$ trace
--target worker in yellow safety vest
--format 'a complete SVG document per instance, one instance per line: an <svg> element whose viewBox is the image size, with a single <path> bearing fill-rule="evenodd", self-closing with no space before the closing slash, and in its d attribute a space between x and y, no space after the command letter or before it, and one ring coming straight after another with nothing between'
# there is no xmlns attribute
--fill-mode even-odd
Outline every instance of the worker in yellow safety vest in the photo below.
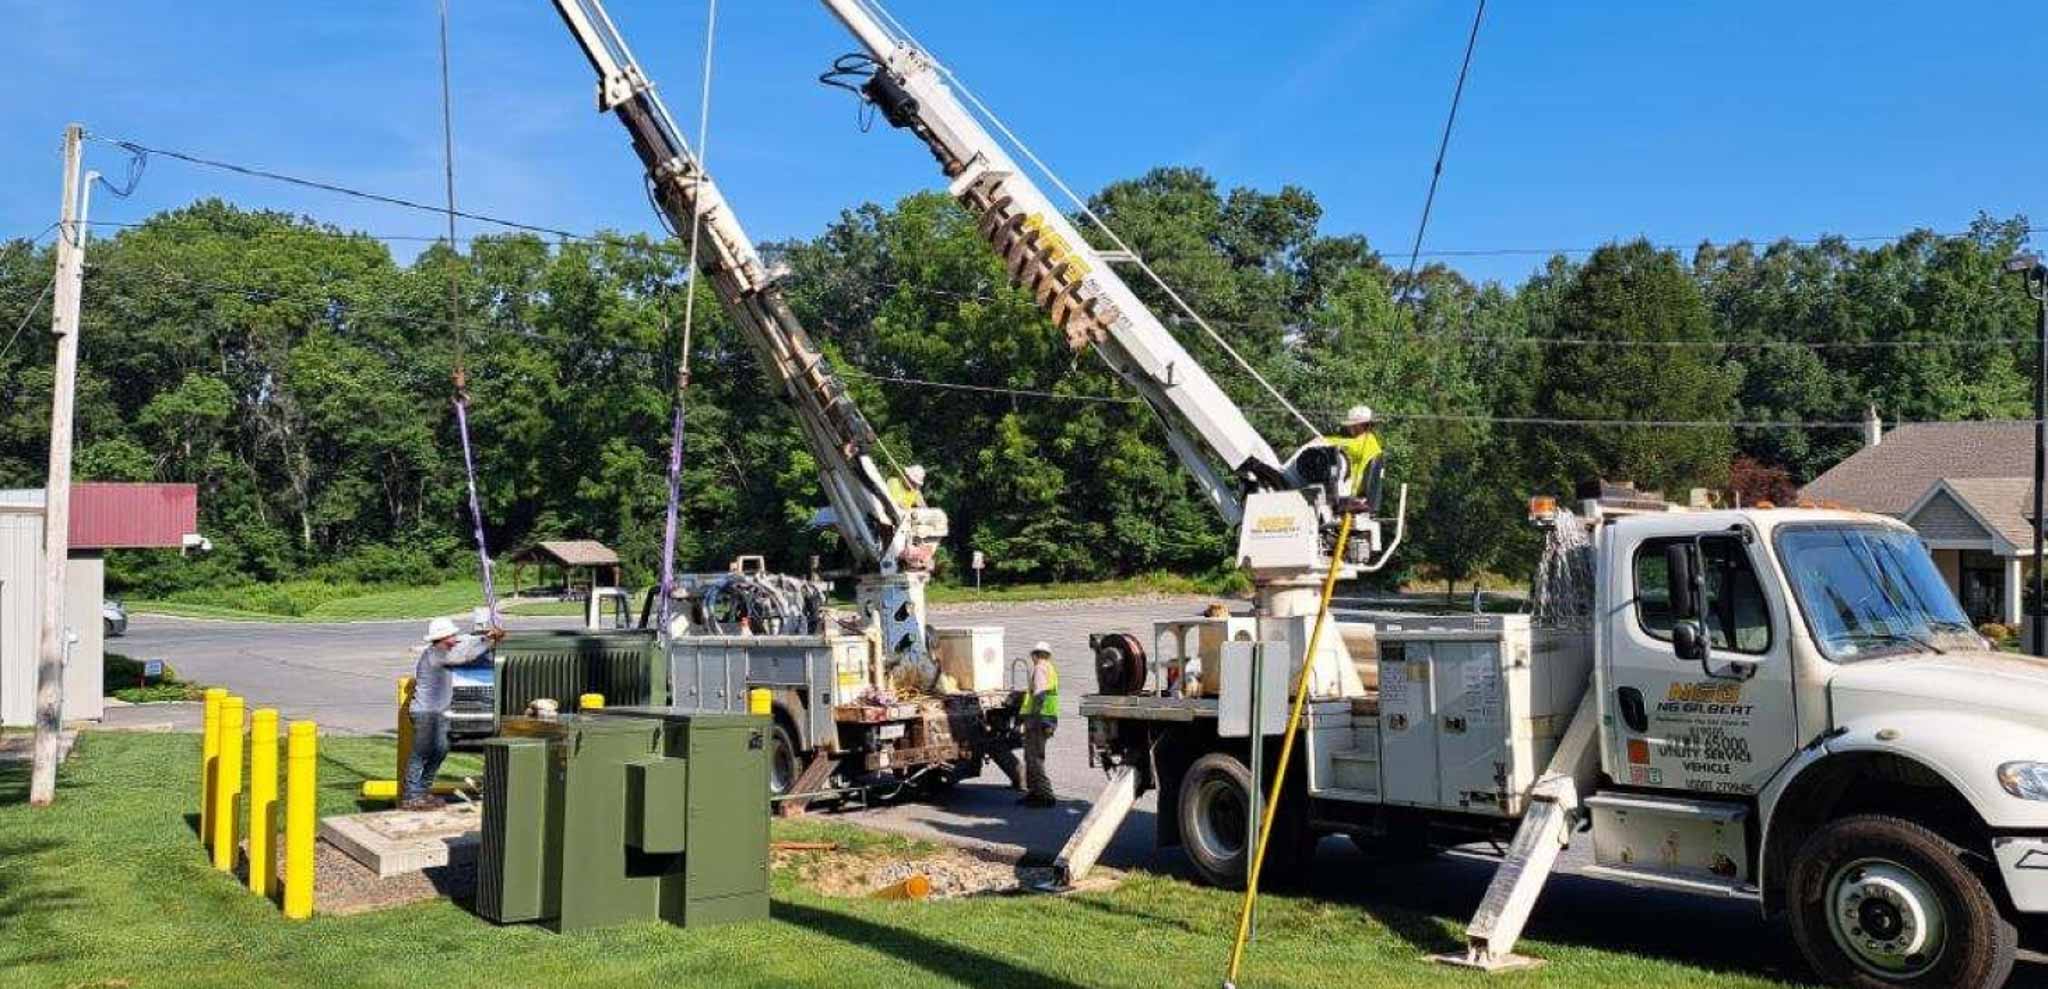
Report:
<svg viewBox="0 0 2048 989"><path fill-rule="evenodd" d="M1019 711L1024 740L1025 795L1018 802L1028 807L1053 807L1056 800L1046 767L1046 748L1056 728L1059 710L1059 678L1050 645L1040 640L1033 646L1026 690Z"/></svg>
<svg viewBox="0 0 2048 989"><path fill-rule="evenodd" d="M890 499L896 506L906 509L924 507L922 489L927 474L922 464L913 464L904 471L902 478L890 477L886 483Z"/></svg>
<svg viewBox="0 0 2048 989"><path fill-rule="evenodd" d="M1369 512L1373 507L1364 501L1366 482L1374 462L1383 457L1383 449L1377 436L1374 412L1368 405L1357 405L1348 410L1343 422L1340 435L1324 436L1325 441L1345 454L1352 477L1352 485L1339 509L1349 512Z"/></svg>

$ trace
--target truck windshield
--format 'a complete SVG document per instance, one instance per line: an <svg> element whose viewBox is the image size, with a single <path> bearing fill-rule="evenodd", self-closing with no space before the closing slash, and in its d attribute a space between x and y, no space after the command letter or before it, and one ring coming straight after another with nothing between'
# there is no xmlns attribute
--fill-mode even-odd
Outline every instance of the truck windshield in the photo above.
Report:
<svg viewBox="0 0 2048 989"><path fill-rule="evenodd" d="M1983 644L1915 534L1879 526L1802 526L1782 530L1779 541L1787 572L1821 649L1837 662L1905 651L1939 652L1949 648L1976 648Z"/></svg>

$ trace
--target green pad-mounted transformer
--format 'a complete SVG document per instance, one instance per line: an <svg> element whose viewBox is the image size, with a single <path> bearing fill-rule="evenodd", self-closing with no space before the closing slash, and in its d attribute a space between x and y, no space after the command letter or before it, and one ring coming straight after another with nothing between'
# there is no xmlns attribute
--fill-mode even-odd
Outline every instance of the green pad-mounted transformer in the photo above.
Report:
<svg viewBox="0 0 2048 989"><path fill-rule="evenodd" d="M501 735L485 742L484 818L477 888L477 911L497 923L541 921L560 931L660 918L683 926L763 919L768 915L767 883L769 826L766 716L638 706L549 719L505 719Z"/></svg>

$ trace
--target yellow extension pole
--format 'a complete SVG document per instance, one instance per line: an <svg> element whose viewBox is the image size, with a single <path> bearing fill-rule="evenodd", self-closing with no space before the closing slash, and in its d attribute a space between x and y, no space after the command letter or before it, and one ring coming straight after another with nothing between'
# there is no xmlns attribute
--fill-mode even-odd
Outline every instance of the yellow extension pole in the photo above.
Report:
<svg viewBox="0 0 2048 989"><path fill-rule="evenodd" d="M200 787L199 836L204 848L211 848L212 840L211 824L212 820L219 748L219 723L222 704L228 692L222 688L207 688L204 693Z"/></svg>
<svg viewBox="0 0 2048 989"><path fill-rule="evenodd" d="M278 820L278 710L270 708L256 710L252 716L250 736L248 826L248 886L251 892L266 898L276 891Z"/></svg>
<svg viewBox="0 0 2048 989"><path fill-rule="evenodd" d="M1224 981L1225 986L1235 986L1249 934L1253 906L1256 900L1262 864L1283 791L1283 787L1309 690L1309 684L1335 586L1339 576L1352 527L1353 515L1346 513L1339 529L1332 555L1332 563L1322 585L1316 621L1311 633L1302 669L1295 682L1293 699L1276 770L1271 784L1248 870L1247 883L1240 911L1237 930Z"/></svg>
<svg viewBox="0 0 2048 989"><path fill-rule="evenodd" d="M597 693L584 693L579 696L578 703L578 710L599 710L605 708L605 698L603 694Z"/></svg>
<svg viewBox="0 0 2048 989"><path fill-rule="evenodd" d="M401 676L397 682L397 707L396 730L397 743L396 758L396 771L393 778L402 784L406 777L414 742L414 735L410 709L414 694L415 678L411 676Z"/></svg>
<svg viewBox="0 0 2048 989"><path fill-rule="evenodd" d="M753 715L771 715L773 711L773 696L771 691L765 688L751 688L748 693L748 712Z"/></svg>
<svg viewBox="0 0 2048 989"><path fill-rule="evenodd" d="M244 744L244 698L230 695L223 699L218 731L219 741L217 779L212 821L212 859L215 869L232 873L236 865L239 848L237 833L237 805L241 790L241 779Z"/></svg>
<svg viewBox="0 0 2048 989"><path fill-rule="evenodd" d="M285 824L283 912L286 919L301 920L309 918L313 911L315 802L317 755L317 726L312 721L295 721L289 726Z"/></svg>

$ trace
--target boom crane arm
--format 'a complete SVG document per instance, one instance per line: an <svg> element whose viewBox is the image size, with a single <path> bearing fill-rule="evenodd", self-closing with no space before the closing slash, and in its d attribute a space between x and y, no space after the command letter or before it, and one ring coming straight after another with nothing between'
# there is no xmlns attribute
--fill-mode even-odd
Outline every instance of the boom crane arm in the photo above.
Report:
<svg viewBox="0 0 2048 989"><path fill-rule="evenodd" d="M896 128L909 130L924 142L950 181L949 193L977 218L979 231L1001 257L1013 284L1028 291L1077 351L1091 346L1156 414L1165 428L1169 444L1229 525L1239 526L1238 562L1251 570L1256 585L1291 586L1329 566L1342 496L1352 493L1350 474L1374 469L1372 464L1345 464L1329 445L1317 438L1283 461L1223 390L1113 269L1111 255L1094 249L953 92L934 58L880 20L867 0L822 0L866 50L841 59L823 81L855 90ZM1356 519L1354 548L1339 565L1349 576L1383 567L1403 537L1406 495L1403 485L1391 543L1382 544L1379 519Z"/></svg>
<svg viewBox="0 0 2048 989"><path fill-rule="evenodd" d="M946 84L931 57L883 26L859 0L824 0L825 5L854 34L876 65L861 91L895 127L909 129L924 141L951 182L950 193L979 219L981 232L1003 259L1014 284L1029 290L1076 350L1092 345L1111 368L1161 417L1173 450L1229 524L1238 524L1243 513L1240 489L1268 490L1289 487L1286 466L1238 407L1060 211L1025 174Z"/></svg>
<svg viewBox="0 0 2048 989"><path fill-rule="evenodd" d="M598 75L598 110L617 116L645 167L652 196L674 232L689 231L693 218L700 228L699 268L796 413L806 445L816 462L836 527L858 558L885 574L896 573L905 548L944 532L943 512L897 505L872 454L880 448L875 432L848 395L844 385L787 304L784 293L668 111L599 0L554 0L555 7Z"/></svg>

